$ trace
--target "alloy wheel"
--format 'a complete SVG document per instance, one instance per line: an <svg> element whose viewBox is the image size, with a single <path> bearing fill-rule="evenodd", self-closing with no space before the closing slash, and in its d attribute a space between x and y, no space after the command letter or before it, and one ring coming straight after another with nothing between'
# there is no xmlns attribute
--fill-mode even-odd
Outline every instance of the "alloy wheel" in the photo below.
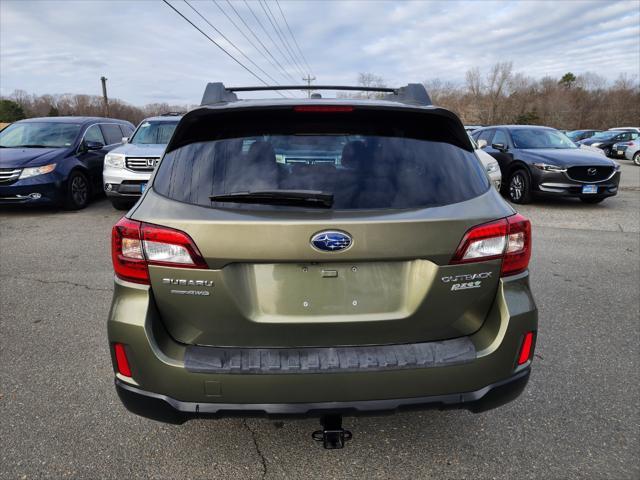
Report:
<svg viewBox="0 0 640 480"><path fill-rule="evenodd" d="M71 186L71 192L72 198L75 204L79 206L83 205L86 203L88 196L88 187L87 183L85 179L82 175L77 175L72 179Z"/></svg>
<svg viewBox="0 0 640 480"><path fill-rule="evenodd" d="M512 176L509 187L510 196L512 200L517 201L521 199L523 194L524 186L524 179L521 173L517 173Z"/></svg>

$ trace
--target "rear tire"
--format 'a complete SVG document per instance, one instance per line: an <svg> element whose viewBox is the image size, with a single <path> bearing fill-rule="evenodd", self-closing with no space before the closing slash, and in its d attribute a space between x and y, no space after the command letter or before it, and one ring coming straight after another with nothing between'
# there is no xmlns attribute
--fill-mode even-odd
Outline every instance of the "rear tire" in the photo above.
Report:
<svg viewBox="0 0 640 480"><path fill-rule="evenodd" d="M518 204L526 204L531 202L531 181L529 173L524 169L518 169L511 173L506 189L508 199L512 202Z"/></svg>
<svg viewBox="0 0 640 480"><path fill-rule="evenodd" d="M580 197L581 201L587 204L597 204L602 202L607 197Z"/></svg>
<svg viewBox="0 0 640 480"><path fill-rule="evenodd" d="M128 200L119 199L115 198L111 198L110 201L113 207L117 210L127 211L133 206L135 202L132 202Z"/></svg>
<svg viewBox="0 0 640 480"><path fill-rule="evenodd" d="M79 171L75 171L71 173L67 182L67 190L64 205L67 210L79 210L85 208L89 203L91 196L91 190L88 178L85 174Z"/></svg>
<svg viewBox="0 0 640 480"><path fill-rule="evenodd" d="M611 148L609 147L607 147L603 149L604 152L606 157L610 157L612 152Z"/></svg>
<svg viewBox="0 0 640 480"><path fill-rule="evenodd" d="M636 166L640 166L640 151L639 151L635 153L632 158L633 162Z"/></svg>

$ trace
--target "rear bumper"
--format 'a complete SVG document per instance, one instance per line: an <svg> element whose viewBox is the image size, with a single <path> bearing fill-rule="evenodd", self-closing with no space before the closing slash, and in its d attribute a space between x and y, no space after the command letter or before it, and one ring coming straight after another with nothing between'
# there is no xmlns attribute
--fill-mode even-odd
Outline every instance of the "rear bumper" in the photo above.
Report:
<svg viewBox="0 0 640 480"><path fill-rule="evenodd" d="M201 403L180 401L164 395L145 391L127 384L116 378L115 382L116 390L124 406L131 412L144 417L167 423L181 424L190 419L204 417L223 417L236 415L277 417L282 416L299 416L303 417L318 416L325 414L360 415L387 413L403 410L430 409L465 409L477 413L492 409L510 402L519 396L527 385L530 375L530 368L526 368L509 378L474 391L421 397L373 400L335 402L299 403L234 404L230 403Z"/></svg>
<svg viewBox="0 0 640 480"><path fill-rule="evenodd" d="M529 288L528 272L501 280L492 308L477 332L465 338L474 345L470 357L460 358L437 354L438 345L432 356L426 348L424 361L418 358L402 365L392 362L385 368L371 369L368 362L352 362L353 355L345 355L345 369L339 363L325 371L312 371L309 358L300 356L299 362L288 363L287 372L274 370L270 364L253 362L250 355L238 355L247 361L248 370L228 368L216 360L216 355L194 358L190 347L174 340L165 329L149 288L116 280L114 299L108 322L109 341L124 344L133 379L116 373L118 393L128 409L141 415L180 423L193 414L222 415L234 413L269 415L308 415L336 410L359 413L395 410L401 408L466 408L479 411L500 405L516 397L525 385L531 361L518 367L516 361L524 335L530 331L537 331L537 310ZM376 358L370 352L362 351L358 358ZM112 362L116 371L115 356L111 347ZM317 366L321 369L326 367L321 361ZM372 364L383 365L379 359ZM231 366L235 364L229 356Z"/></svg>

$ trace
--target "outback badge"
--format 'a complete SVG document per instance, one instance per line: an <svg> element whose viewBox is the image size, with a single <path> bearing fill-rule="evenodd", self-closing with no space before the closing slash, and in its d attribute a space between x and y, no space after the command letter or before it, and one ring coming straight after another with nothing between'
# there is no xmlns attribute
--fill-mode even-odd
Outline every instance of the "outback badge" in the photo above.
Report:
<svg viewBox="0 0 640 480"><path fill-rule="evenodd" d="M314 249L325 252L336 252L348 249L352 244L352 239L350 235L344 232L327 230L319 232L313 235L311 239L311 244Z"/></svg>

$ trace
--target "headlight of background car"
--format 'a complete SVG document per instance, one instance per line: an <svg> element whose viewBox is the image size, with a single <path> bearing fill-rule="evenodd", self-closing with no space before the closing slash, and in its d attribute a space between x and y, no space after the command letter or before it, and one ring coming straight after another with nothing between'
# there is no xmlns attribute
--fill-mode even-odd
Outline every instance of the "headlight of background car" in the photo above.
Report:
<svg viewBox="0 0 640 480"><path fill-rule="evenodd" d="M110 167L115 168L124 168L125 164L125 157L121 154L116 154L110 153L105 156L105 164Z"/></svg>
<svg viewBox="0 0 640 480"><path fill-rule="evenodd" d="M49 173L55 170L56 164L54 163L52 164L46 165L38 167L31 167L23 169L20 175L19 179L22 179Z"/></svg>
<svg viewBox="0 0 640 480"><path fill-rule="evenodd" d="M601 142L594 142L596 143L592 143L591 146L593 147L597 147L601 145Z"/></svg>
<svg viewBox="0 0 640 480"><path fill-rule="evenodd" d="M486 167L486 171L488 174L492 174L498 172L499 170L499 164L496 162L490 162Z"/></svg>
<svg viewBox="0 0 640 480"><path fill-rule="evenodd" d="M544 171L553 172L565 172L568 170L565 168L554 165L542 163L534 163L533 165L537 168Z"/></svg>

